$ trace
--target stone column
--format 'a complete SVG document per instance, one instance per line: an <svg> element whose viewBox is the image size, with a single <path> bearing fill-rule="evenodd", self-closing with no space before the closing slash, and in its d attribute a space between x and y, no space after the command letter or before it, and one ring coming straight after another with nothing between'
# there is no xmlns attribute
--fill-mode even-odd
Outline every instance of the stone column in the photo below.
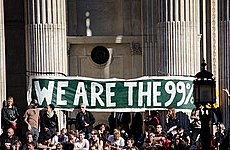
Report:
<svg viewBox="0 0 230 150"><path fill-rule="evenodd" d="M32 0L30 1L26 1L27 5L26 10L27 8L27 14L26 12L27 17L26 28L27 33L26 37L27 43L27 71L42 72L59 72L67 74L67 56L66 33L66 16L65 1L61 0Z"/></svg>
<svg viewBox="0 0 230 150"><path fill-rule="evenodd" d="M66 13L65 0L28 0L30 1L25 1L26 5L25 10L26 8L26 31L27 65L27 71L33 73L28 75L48 75L42 73L52 72L51 76L52 75L59 76L67 75L68 71L67 58L67 54L66 31ZM62 123L58 126L61 128L65 127L66 121L63 117L61 112L62 111L58 112L59 116L59 123Z"/></svg>
<svg viewBox="0 0 230 150"><path fill-rule="evenodd" d="M5 101L6 97L6 71L5 54L5 43L4 26L4 11L3 0L0 0L0 71L1 69L0 74L0 109L2 109L2 103L4 99ZM1 125L1 119L0 121L0 127ZM1 118L1 114L0 116Z"/></svg>
<svg viewBox="0 0 230 150"><path fill-rule="evenodd" d="M216 89L218 94L219 92L219 60L218 56L219 58L218 52L219 54L218 41L218 8L218 2L215 0L211 0L211 6L210 4L211 10L211 21L210 25L211 35L210 43L211 47L211 66L211 70L216 80ZM219 105L219 95L217 95L217 102Z"/></svg>
<svg viewBox="0 0 230 150"><path fill-rule="evenodd" d="M219 12L218 10L219 16L218 20L219 22L219 67L220 65L219 72L219 79L220 91L219 89L220 95L220 106L222 113L223 117L223 121L226 127L229 127L230 125L230 113L229 115L230 107L230 96L228 92L230 91L230 70L229 72L230 64L230 42L229 44L230 38L230 17L229 15L230 9L229 5L230 1L228 0L226 1L219 1Z"/></svg>
<svg viewBox="0 0 230 150"><path fill-rule="evenodd" d="M147 75L195 75L200 69L200 49L199 44L200 40L197 20L196 19L196 10L198 10L196 3L196 1L190 1L168 0L157 0L155 1L143 1L143 29L144 65L144 74Z"/></svg>

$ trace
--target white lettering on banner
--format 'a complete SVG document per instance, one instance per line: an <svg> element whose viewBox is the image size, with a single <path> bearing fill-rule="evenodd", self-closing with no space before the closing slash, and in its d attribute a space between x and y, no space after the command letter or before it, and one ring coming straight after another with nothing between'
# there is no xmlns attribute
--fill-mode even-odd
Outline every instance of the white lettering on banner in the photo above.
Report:
<svg viewBox="0 0 230 150"><path fill-rule="evenodd" d="M144 87L143 86L143 82L139 82L138 89L139 89L138 92L138 106L141 106L139 107L143 106L143 96L147 96L147 106L151 106L151 94L152 88L151 90L152 86L151 88L151 82L147 82L147 91L145 92L143 91Z"/></svg>
<svg viewBox="0 0 230 150"><path fill-rule="evenodd" d="M153 106L161 106L161 103L157 101L157 97L161 95L161 92L157 91L158 87L162 86L161 85L161 82L153 82Z"/></svg>
<svg viewBox="0 0 230 150"><path fill-rule="evenodd" d="M177 90L177 92L182 94L181 100L178 102L177 101L177 106L179 106L183 105L183 104L185 101L186 96L185 85L183 82L178 82L176 86Z"/></svg>
<svg viewBox="0 0 230 150"><path fill-rule="evenodd" d="M68 81L61 81L57 82L57 105L67 105L67 101L66 100L62 100L62 95L65 95L65 90L62 90L63 87L68 87Z"/></svg>
<svg viewBox="0 0 230 150"><path fill-rule="evenodd" d="M81 80L73 81L60 80L62 81L51 80L49 81L35 80L33 86L34 84L34 95L36 95L40 106L44 103L44 100L46 100L47 104L55 103L55 105L68 107L78 106L82 102L89 106L100 108L120 108L145 107L167 107L171 105L178 107L185 105L192 105L193 101L193 86L190 82L176 81L165 81L163 82L158 80L154 82L150 81L146 82L138 81L116 82L108 83L110 82L103 82L103 83L95 81L87 82ZM73 97L70 99L63 99L66 97ZM121 95L123 99L118 99ZM116 87L117 83L120 86Z"/></svg>
<svg viewBox="0 0 230 150"><path fill-rule="evenodd" d="M74 100L74 104L72 105L79 105L79 101L81 96L83 100L83 103L87 105L88 107L89 105L87 98L87 95L85 87L84 82L78 82L77 88L76 91Z"/></svg>
<svg viewBox="0 0 230 150"><path fill-rule="evenodd" d="M111 88L116 86L116 83L106 83L106 106L109 107L115 107L116 105L116 104L114 101L113 103L111 97L114 96L115 96L115 92L111 92Z"/></svg>
<svg viewBox="0 0 230 150"><path fill-rule="evenodd" d="M96 82L92 82L91 85L91 106L96 106L96 100L98 100L98 101L101 106L105 106L105 104L100 97L100 96L103 92L103 86L100 84ZM99 89L98 93L97 90L97 89Z"/></svg>
<svg viewBox="0 0 230 150"><path fill-rule="evenodd" d="M128 105L131 106L133 105L133 88L136 87L137 87L137 82L124 82L124 87L128 87Z"/></svg>
<svg viewBox="0 0 230 150"><path fill-rule="evenodd" d="M39 105L41 105L44 99L46 99L47 104L51 104L52 97L54 86L54 81L49 81L48 84L48 88L47 90L44 86L41 90L40 86L39 81L35 81L34 84L37 97Z"/></svg>
<svg viewBox="0 0 230 150"><path fill-rule="evenodd" d="M170 81L168 81L167 83L166 81L165 87L165 91L169 94L171 95L169 100L165 103L166 108L167 107L172 104L173 101L175 97L176 93L176 88L174 82Z"/></svg>
<svg viewBox="0 0 230 150"><path fill-rule="evenodd" d="M186 84L186 89L190 89L190 90L187 96L184 104L188 104L189 100L192 104L193 102L193 96L192 98L193 92L193 84L191 87L189 83Z"/></svg>

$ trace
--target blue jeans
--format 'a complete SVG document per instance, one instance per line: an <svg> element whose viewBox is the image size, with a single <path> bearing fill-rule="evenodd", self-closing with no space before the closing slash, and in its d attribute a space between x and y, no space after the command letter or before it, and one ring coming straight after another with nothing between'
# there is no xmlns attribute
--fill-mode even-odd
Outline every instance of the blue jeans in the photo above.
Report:
<svg viewBox="0 0 230 150"><path fill-rule="evenodd" d="M36 145L38 144L39 132L40 131L36 128L32 127L31 131L33 135L33 139ZM29 130L28 132L30 132Z"/></svg>

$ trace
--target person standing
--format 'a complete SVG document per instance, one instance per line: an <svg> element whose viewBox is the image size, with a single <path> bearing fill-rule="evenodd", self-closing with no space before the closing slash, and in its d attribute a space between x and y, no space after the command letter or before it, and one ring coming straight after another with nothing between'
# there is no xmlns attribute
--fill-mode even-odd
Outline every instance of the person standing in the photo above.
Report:
<svg viewBox="0 0 230 150"><path fill-rule="evenodd" d="M89 139L91 136L91 132L93 128L93 124L95 123L95 119L92 113L86 110L86 104L82 103L81 105L80 103L80 111L76 116L76 127L78 131L83 131L85 133L86 137L86 139Z"/></svg>
<svg viewBox="0 0 230 150"><path fill-rule="evenodd" d="M140 139L143 132L143 118L141 113L139 112L134 112L132 115L132 122L130 128L131 128L131 132L133 137L133 139L135 142L134 144L136 145L139 139Z"/></svg>
<svg viewBox="0 0 230 150"><path fill-rule="evenodd" d="M12 96L9 96L6 101L6 106L3 107L2 112L2 121L3 133L6 134L6 131L9 129L7 128L11 128L15 130L17 127L17 122L19 121L20 117L16 106L14 106L14 100Z"/></svg>
<svg viewBox="0 0 230 150"><path fill-rule="evenodd" d="M166 131L168 135L168 139L171 140L173 139L174 135L175 135L177 130L176 131L178 124L179 126L179 120L177 118L175 108L169 107L168 110L168 112L166 116Z"/></svg>
<svg viewBox="0 0 230 150"><path fill-rule="evenodd" d="M157 125L160 125L161 124L158 116L159 114L159 112L154 110L152 110L151 112L150 110L151 117L150 115L151 119L149 123L149 125L153 125L156 129Z"/></svg>
<svg viewBox="0 0 230 150"><path fill-rule="evenodd" d="M200 139L201 125L201 121L200 117L201 111L203 108L203 106L202 105L198 105L197 107L192 110L191 115L190 117L192 121L190 125L191 131L192 131L191 136L191 145L195 145L196 146L200 143Z"/></svg>
<svg viewBox="0 0 230 150"><path fill-rule="evenodd" d="M54 106L53 104L49 104L47 107L46 113L42 116L41 121L41 135L42 137L40 138L44 139L44 137L49 137L51 138L56 135L59 130L58 123L58 119L57 115L54 110Z"/></svg>
<svg viewBox="0 0 230 150"><path fill-rule="evenodd" d="M27 127L29 132L31 132L33 136L34 141L37 146L38 143L39 131L38 127L39 123L39 109L37 108L38 104L38 101L34 99L35 100L32 100L29 106L24 115L24 120L28 127Z"/></svg>
<svg viewBox="0 0 230 150"><path fill-rule="evenodd" d="M115 115L114 112L111 112L111 113L108 119L109 125L109 130L110 134L113 134L114 129L116 129L117 125L117 120Z"/></svg>
<svg viewBox="0 0 230 150"><path fill-rule="evenodd" d="M130 112L119 112L117 115L117 128L119 128L121 130L125 130L126 133L130 134L130 130L129 125L131 121L131 117Z"/></svg>
<svg viewBox="0 0 230 150"><path fill-rule="evenodd" d="M168 131L170 131L175 130L178 124L179 124L179 120L177 119L176 114L175 108L169 107L168 110L168 112L166 116L166 126Z"/></svg>

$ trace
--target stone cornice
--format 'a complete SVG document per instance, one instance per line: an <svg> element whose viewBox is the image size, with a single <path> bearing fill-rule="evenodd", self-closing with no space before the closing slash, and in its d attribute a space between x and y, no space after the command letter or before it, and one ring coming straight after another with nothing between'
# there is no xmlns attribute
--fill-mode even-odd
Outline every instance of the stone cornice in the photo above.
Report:
<svg viewBox="0 0 230 150"><path fill-rule="evenodd" d="M116 36L67 36L67 42L71 44L83 44L87 43L88 44L93 43L91 44L100 43L118 43L116 44L123 43L132 43L134 41L141 42L141 36L123 36L120 35Z"/></svg>

